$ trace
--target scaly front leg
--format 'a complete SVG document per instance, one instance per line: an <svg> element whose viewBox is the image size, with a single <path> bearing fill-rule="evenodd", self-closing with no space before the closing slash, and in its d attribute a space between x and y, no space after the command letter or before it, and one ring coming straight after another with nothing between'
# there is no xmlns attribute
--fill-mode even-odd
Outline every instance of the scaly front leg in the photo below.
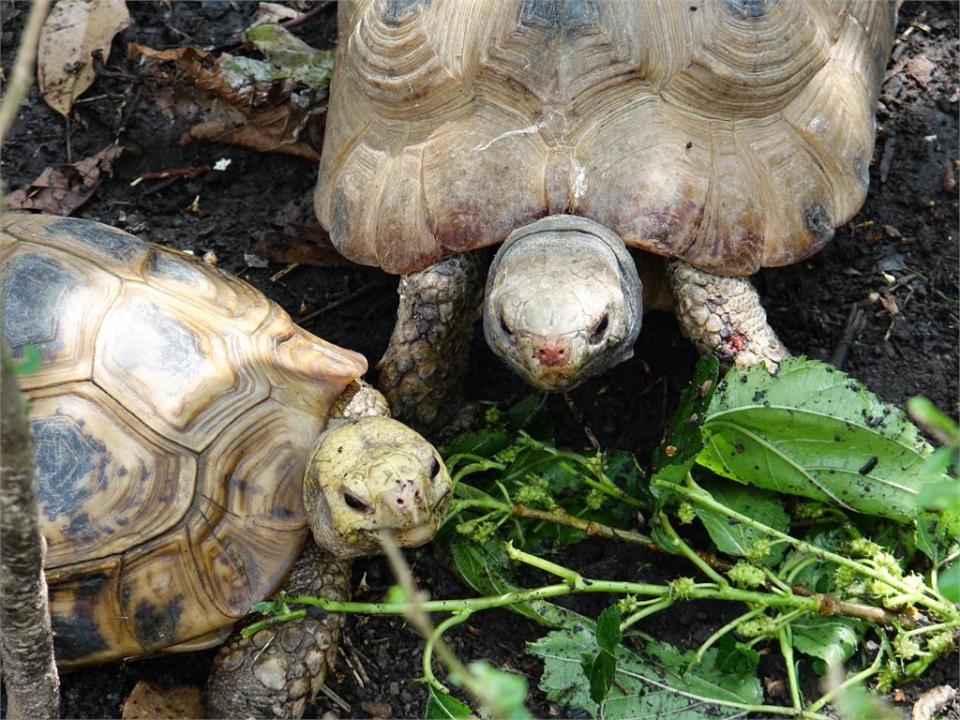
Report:
<svg viewBox="0 0 960 720"><path fill-rule="evenodd" d="M714 353L725 363L739 367L745 367L763 362L770 372L775 372L782 360L790 354L769 324L756 291L747 279L716 276L696 269L680 261L672 260L667 263L668 278L675 302L675 311L683 332L702 353Z"/></svg>
<svg viewBox="0 0 960 720"><path fill-rule="evenodd" d="M424 270L402 277L398 291L400 298L396 324L387 349L379 364L379 387L386 397L395 416L421 430L434 429L453 416L461 406L461 385L467 366L468 351L475 321L479 315L483 293L485 261L480 253L469 253L449 257Z"/></svg>

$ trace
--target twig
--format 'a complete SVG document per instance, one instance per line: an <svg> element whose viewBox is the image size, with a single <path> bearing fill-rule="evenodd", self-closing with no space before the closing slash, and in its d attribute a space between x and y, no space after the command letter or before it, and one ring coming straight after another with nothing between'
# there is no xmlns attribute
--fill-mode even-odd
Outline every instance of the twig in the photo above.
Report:
<svg viewBox="0 0 960 720"><path fill-rule="evenodd" d="M0 147L3 144L31 85L41 29L49 7L50 0L33 0L9 82L6 93L0 106Z"/></svg>
<svg viewBox="0 0 960 720"><path fill-rule="evenodd" d="M315 319L321 315L354 300L373 289L381 285L381 281L377 280L369 283L341 298L331 302L316 310L298 319L298 324L303 325Z"/></svg>
<svg viewBox="0 0 960 720"><path fill-rule="evenodd" d="M846 359L850 346L854 339L862 329L864 317L864 311L860 303L856 303L852 306L848 316L844 332L841 339L833 353L830 362L836 368L841 369Z"/></svg>
<svg viewBox="0 0 960 720"><path fill-rule="evenodd" d="M590 427L585 424L583 420L583 415L579 410L574 401L568 392L564 392L563 397L566 404L574 417L575 421L580 424L584 433L594 450L600 450L600 444L596 436Z"/></svg>

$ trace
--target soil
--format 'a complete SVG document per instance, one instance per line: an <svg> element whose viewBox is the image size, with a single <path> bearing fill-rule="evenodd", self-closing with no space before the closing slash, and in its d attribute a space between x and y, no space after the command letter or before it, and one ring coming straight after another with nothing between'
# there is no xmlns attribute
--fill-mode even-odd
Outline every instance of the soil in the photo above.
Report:
<svg viewBox="0 0 960 720"><path fill-rule="evenodd" d="M864 208L820 254L796 266L761 272L756 280L771 321L791 351L837 362L886 400L899 404L920 393L956 416L958 408L958 208L956 182L958 147L958 7L955 3L906 3L900 11L899 37L881 99L870 192ZM285 266L249 267L246 258L281 209L311 193L317 167L305 160L204 142L180 143L187 124L166 119L137 78L137 63L126 58L126 46L133 41L156 48L223 45L249 25L256 3L207 0L200 2L129 3L134 23L116 38L106 69L74 108L69 125L32 91L4 151L0 167L8 191L29 183L46 168L90 156L117 140L128 149L79 215L131 230L146 239L202 254L214 250L221 266L245 278L297 317L337 301L340 305L305 324L320 336L364 353L373 369L388 340L394 316L396 279L371 268L301 266L279 279L270 279ZM567 446L586 447L588 426L605 447L628 449L648 458L697 359L669 314L648 315L633 360L571 392L571 406L558 397L546 398ZM359 717L420 717L423 712L424 689L416 684L422 641L401 619L353 617L331 688L351 706L347 714L322 696L308 711L315 718L329 711ZM76 672L63 677L63 717L118 717L123 700L140 677L165 682L200 682L211 660L211 652L163 657ZM541 635L542 628L505 612L487 612L449 633L454 650L465 660L483 658L529 678L531 710L539 717L571 714L552 705L536 689L541 665L524 653L524 643ZM595 576L612 577L618 573L670 574L657 559L600 542L581 544L562 560ZM471 399L508 404L530 392L491 353L477 333L467 385ZM684 648L701 640L731 609L703 604L687 604L659 615L644 629ZM436 597L453 597L466 591L427 549L409 554L418 581ZM2 0L2 67L8 73L29 3ZM331 5L298 28L296 33L315 47L331 47L335 39L335 11ZM131 181L144 172L211 164L229 157L228 170L165 183ZM357 596L375 600L393 582L380 560L357 563L356 580L370 588ZM939 663L921 683L907 689L906 702L929 686L958 680L955 656ZM360 662L370 680L362 683L346 659ZM765 659L764 673L776 678L783 668Z"/></svg>

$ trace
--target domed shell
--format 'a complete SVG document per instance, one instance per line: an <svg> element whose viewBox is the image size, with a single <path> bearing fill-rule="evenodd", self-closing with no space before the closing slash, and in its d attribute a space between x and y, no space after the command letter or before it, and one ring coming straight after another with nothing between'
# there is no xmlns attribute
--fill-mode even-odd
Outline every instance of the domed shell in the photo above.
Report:
<svg viewBox="0 0 960 720"><path fill-rule="evenodd" d="M896 23L896 3L877 0L687 0L668 2L606 2L596 0L360 0L339 3L339 40L315 207L334 244L350 259L400 274L424 268L446 254L498 244L515 228L549 214L566 213L589 217L616 231L628 246L682 259L702 269L724 275L748 275L762 266L789 265L815 252L858 210L865 196L873 144L875 103Z"/></svg>
<svg viewBox="0 0 960 720"><path fill-rule="evenodd" d="M91 221L34 215L6 215L0 223L0 284L3 296L3 330L16 358L30 345L41 352L40 368L19 378L28 401L38 469L40 513L47 545L46 570L58 662L67 667L139 655L191 640L234 622L279 587L308 534L302 508L302 478L332 401L367 368L362 356L327 343L298 328L283 310L244 282L183 254L141 241L125 232Z"/></svg>

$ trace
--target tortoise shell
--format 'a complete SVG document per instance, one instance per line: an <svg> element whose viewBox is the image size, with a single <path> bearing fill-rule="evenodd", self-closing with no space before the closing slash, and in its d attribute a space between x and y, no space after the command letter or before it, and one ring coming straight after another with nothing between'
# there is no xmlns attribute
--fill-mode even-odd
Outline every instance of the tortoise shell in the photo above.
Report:
<svg viewBox="0 0 960 720"><path fill-rule="evenodd" d="M585 215L617 232L628 246L684 260L701 269L723 275L747 275L764 266L786 265L809 256L832 238L833 228L853 216L865 197L873 145L875 104L896 24L896 3L876 0L686 0L671 2L604 2L600 0L361 0L339 3L339 39L315 207L334 244L350 259L400 274L424 268L444 255L500 243L513 229L552 213Z"/></svg>
<svg viewBox="0 0 960 720"><path fill-rule="evenodd" d="M58 661L63 668L139 655L187 641L232 623L280 585L307 536L301 496L303 473L333 400L367 369L362 356L327 343L298 328L283 310L246 283L190 257L93 221L33 215L6 215L0 223L0 283L3 295L3 329L15 357L32 345L42 353L40 368L19 378L29 403L39 480L39 504L47 551L45 566Z"/></svg>

